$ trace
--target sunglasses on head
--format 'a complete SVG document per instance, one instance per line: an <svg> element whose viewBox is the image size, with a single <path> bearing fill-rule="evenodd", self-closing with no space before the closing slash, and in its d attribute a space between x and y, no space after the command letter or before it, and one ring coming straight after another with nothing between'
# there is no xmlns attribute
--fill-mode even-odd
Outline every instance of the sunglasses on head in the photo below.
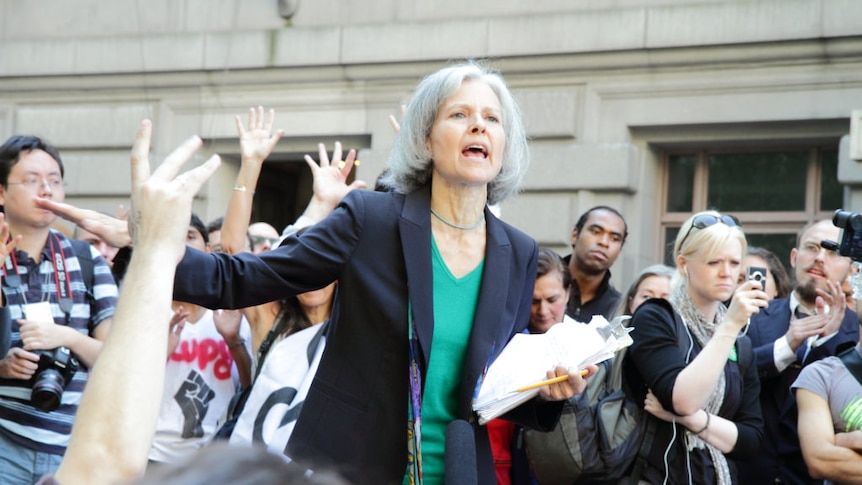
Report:
<svg viewBox="0 0 862 485"><path fill-rule="evenodd" d="M692 223L680 244L678 248L682 248L685 241L690 234L692 229L695 228L701 230L720 222L730 227L741 227L741 223L735 216L729 215L700 214L694 217Z"/></svg>

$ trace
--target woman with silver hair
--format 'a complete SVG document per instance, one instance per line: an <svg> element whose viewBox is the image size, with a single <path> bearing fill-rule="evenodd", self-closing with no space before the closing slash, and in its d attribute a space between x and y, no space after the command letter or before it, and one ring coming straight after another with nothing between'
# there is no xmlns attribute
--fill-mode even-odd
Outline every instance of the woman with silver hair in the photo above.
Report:
<svg viewBox="0 0 862 485"><path fill-rule="evenodd" d="M646 419L657 419L656 434L640 479L650 483L688 483L725 485L738 482L735 459L754 459L764 435L763 422L759 402L759 383L751 345L744 333L749 317L768 305L768 299L759 282L749 281L737 288L736 283L747 241L735 217L712 211L695 214L682 225L674 246L676 269L671 281L670 303L661 299L646 300L634 313L631 324L633 341L625 361L625 376L632 392L643 399ZM732 302L728 308L722 304L732 296Z"/></svg>
<svg viewBox="0 0 862 485"><path fill-rule="evenodd" d="M324 354L285 451L292 458L341 473L352 482L373 484L412 483L441 484L448 473L478 474L478 484L495 483L487 431L476 424L471 402L484 370L513 335L522 332L529 321L532 291L536 273L537 244L531 238L496 218L486 207L516 193L529 162L526 136L518 108L501 76L473 62L443 68L421 81L406 111L389 163L388 192L351 191L328 217L300 236L287 238L279 248L260 254L216 255L188 250L179 268L175 288L176 298L214 308L241 308L320 288L337 279L339 287ZM583 390L586 381L577 373L558 366L548 376L570 375L566 381L543 388L539 397L514 410L506 417L532 429L550 430L556 423L563 400ZM448 425L457 419L472 422L472 436L460 437L459 448L477 446L477 468L448 469L447 464L464 464L465 455L444 459Z"/></svg>
<svg viewBox="0 0 862 485"><path fill-rule="evenodd" d="M651 298L662 298L667 299L669 295L670 281L675 271L672 267L662 264L656 264L646 267L641 271L624 296L620 301L616 315L632 315L637 308L645 301Z"/></svg>

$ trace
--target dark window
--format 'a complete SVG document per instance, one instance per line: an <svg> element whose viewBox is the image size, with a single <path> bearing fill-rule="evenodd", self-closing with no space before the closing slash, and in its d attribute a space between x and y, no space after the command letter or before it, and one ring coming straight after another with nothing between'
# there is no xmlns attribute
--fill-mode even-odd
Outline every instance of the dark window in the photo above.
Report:
<svg viewBox="0 0 862 485"><path fill-rule="evenodd" d="M736 154L716 154L708 156L708 177L707 208L716 208L726 212L755 211L803 211L805 207L805 191L808 160L808 153L803 152Z"/></svg>
<svg viewBox="0 0 862 485"><path fill-rule="evenodd" d="M667 209L668 212L690 212L692 207L694 184L694 180L697 158L693 155L681 155L677 156L672 156L669 166L668 178Z"/></svg>
<svg viewBox="0 0 862 485"><path fill-rule="evenodd" d="M763 149L737 150L682 150L666 153L665 199L663 203L661 248L663 259L667 264L674 264L673 247L676 235L682 223L694 213L709 209L735 215L742 223L749 245L765 247L776 254L789 270L789 252L795 245L796 233L808 223L823 219L830 219L835 209L843 206L844 188L837 180L837 152L834 147L811 146L792 149L771 150Z"/></svg>

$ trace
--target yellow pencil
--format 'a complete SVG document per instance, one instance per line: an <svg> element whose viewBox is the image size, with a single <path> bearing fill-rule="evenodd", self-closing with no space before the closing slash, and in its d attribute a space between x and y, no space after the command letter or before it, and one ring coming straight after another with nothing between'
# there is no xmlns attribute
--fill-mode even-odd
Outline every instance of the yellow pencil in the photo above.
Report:
<svg viewBox="0 0 862 485"><path fill-rule="evenodd" d="M522 392L534 389L548 385L562 382L568 379L569 377L568 375L564 375L542 381L537 383L522 387L517 389L516 392ZM587 370L581 370L580 373L581 376L586 376L588 372Z"/></svg>

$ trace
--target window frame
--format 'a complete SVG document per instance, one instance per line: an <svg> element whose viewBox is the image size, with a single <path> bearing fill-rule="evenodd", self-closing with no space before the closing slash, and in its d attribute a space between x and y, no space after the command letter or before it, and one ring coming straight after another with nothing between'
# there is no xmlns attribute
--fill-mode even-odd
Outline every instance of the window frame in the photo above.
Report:
<svg viewBox="0 0 862 485"><path fill-rule="evenodd" d="M823 153L838 150L834 145L822 143L809 144L790 144L737 147L727 146L718 147L696 146L662 148L660 159L660 229L658 233L657 257L659 261L665 261L665 249L674 242L666 240L668 229L678 229L692 214L711 209L707 206L709 177L709 156L719 154L749 154L800 151L808 151L808 160L806 174L804 211L736 211L731 213L741 221L747 234L795 234L807 224L824 219L831 219L834 209L824 211L819 207L822 189ZM691 212L671 212L667 210L670 188L670 175L671 159L675 156L693 156L695 160L695 168L693 180ZM783 262L786 256L779 255Z"/></svg>

